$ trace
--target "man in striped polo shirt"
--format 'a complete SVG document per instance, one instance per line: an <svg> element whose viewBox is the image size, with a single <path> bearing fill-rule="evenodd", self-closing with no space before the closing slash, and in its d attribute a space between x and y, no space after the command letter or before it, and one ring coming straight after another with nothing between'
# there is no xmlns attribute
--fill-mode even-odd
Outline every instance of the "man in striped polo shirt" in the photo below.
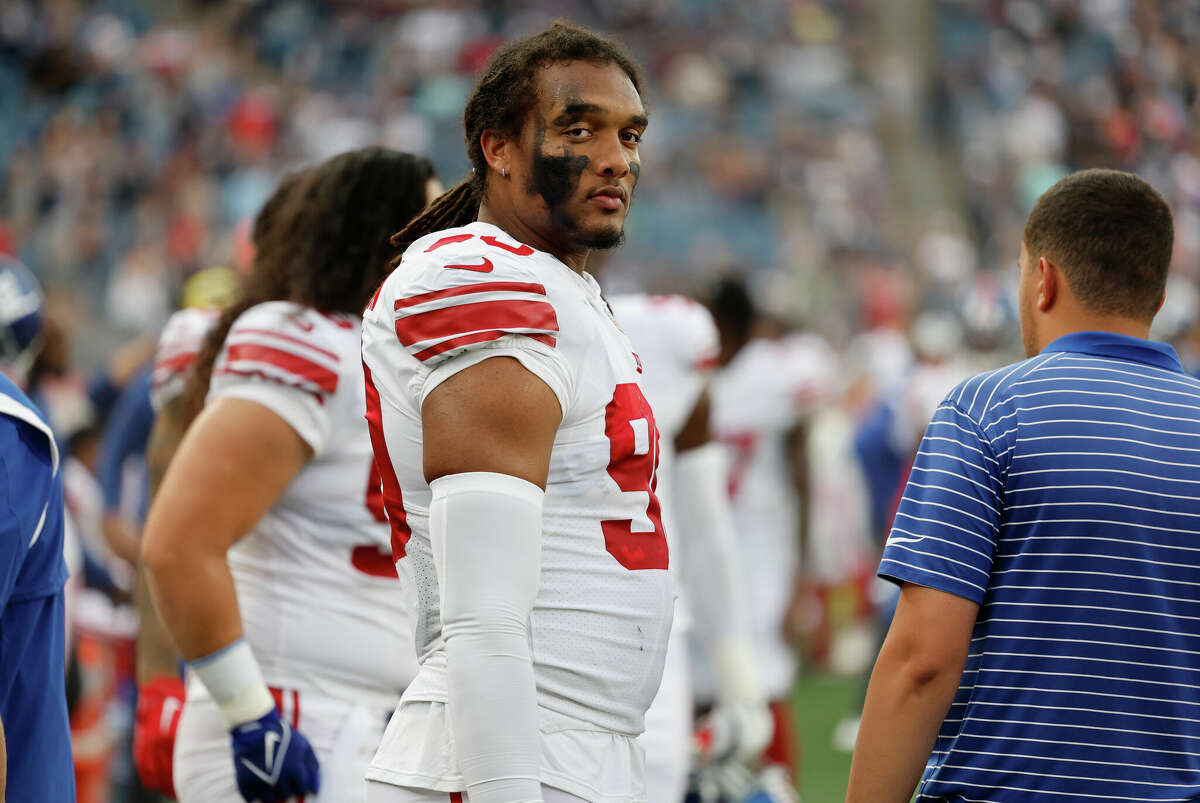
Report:
<svg viewBox="0 0 1200 803"><path fill-rule="evenodd" d="M1025 229L1019 264L1023 339L1030 359L965 381L943 400L926 432L885 550L879 574L902 585L900 605L873 672L851 773L848 802L908 801L920 779L919 801L1010 803L1014 801L1200 801L1200 382L1185 374L1173 349L1145 339L1163 297L1173 241L1172 215L1164 199L1142 179L1117 171L1087 170L1060 180L1038 200Z"/></svg>

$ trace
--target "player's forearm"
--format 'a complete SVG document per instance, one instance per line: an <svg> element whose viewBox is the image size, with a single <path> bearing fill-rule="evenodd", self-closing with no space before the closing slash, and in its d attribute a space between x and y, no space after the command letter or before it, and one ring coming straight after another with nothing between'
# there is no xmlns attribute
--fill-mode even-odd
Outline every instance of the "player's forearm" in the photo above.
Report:
<svg viewBox="0 0 1200 803"><path fill-rule="evenodd" d="M0 718L0 803L2 803L6 800L5 791L7 784L7 749L5 733L2 718Z"/></svg>
<svg viewBox="0 0 1200 803"><path fill-rule="evenodd" d="M163 675L175 676L178 671L178 656L151 597L149 582L144 565L139 565L134 593L134 602L139 615L139 626L137 642L137 679L141 685ZM160 411L152 428L146 451L147 491L149 499L153 502L169 464L177 449L183 435L181 399L174 399Z"/></svg>
<svg viewBox="0 0 1200 803"><path fill-rule="evenodd" d="M430 535L442 593L442 624L448 665L449 717L461 769L472 803L528 803L540 800L541 751L537 704L528 625L539 581L542 491L531 483L501 474L478 472L446 476L431 482Z"/></svg>
<svg viewBox="0 0 1200 803"><path fill-rule="evenodd" d="M811 572L811 557L810 553L811 537L812 481L812 469L808 453L809 424L805 422L798 425L789 432L787 438L787 445L792 483L797 495L799 506L799 515L797 525L798 564L802 573Z"/></svg>
<svg viewBox="0 0 1200 803"><path fill-rule="evenodd" d="M695 616L697 630L710 648L748 637L748 619L742 591L741 561L737 552L736 533L724 486L726 462L721 447L713 442L679 454L676 463L676 479L682 503L676 511L679 527L688 543L681 551L682 578Z"/></svg>
<svg viewBox="0 0 1200 803"><path fill-rule="evenodd" d="M101 534L109 548L119 557L124 560L132 566L137 566L139 559L139 540L134 526L119 513L115 512L106 512L102 518L101 527Z"/></svg>
<svg viewBox="0 0 1200 803"><path fill-rule="evenodd" d="M139 566L133 598L139 617L139 624L136 648L136 666L137 680L140 685L146 683L157 677L178 675L178 656L154 606L144 566Z"/></svg>
<svg viewBox="0 0 1200 803"><path fill-rule="evenodd" d="M458 748L460 768L467 783L471 801L481 803L529 803L540 800L540 758L541 754L536 692L527 632L498 633L494 631L458 632L447 640L451 725Z"/></svg>
<svg viewBox="0 0 1200 803"><path fill-rule="evenodd" d="M873 670L865 703L850 775L847 803L908 803L920 779L942 723L953 700L962 674L962 666L932 666L923 662L903 642L886 641Z"/></svg>
<svg viewBox="0 0 1200 803"><path fill-rule="evenodd" d="M242 637L242 629L233 578L224 554L205 549L165 547L157 544L152 532L142 550L153 603L172 642L185 659L190 661L211 654Z"/></svg>

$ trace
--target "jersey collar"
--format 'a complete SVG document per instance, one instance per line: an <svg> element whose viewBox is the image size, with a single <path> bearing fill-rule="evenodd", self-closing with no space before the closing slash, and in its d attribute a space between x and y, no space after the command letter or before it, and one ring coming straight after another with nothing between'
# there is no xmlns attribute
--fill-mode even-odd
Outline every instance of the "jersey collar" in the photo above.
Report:
<svg viewBox="0 0 1200 803"><path fill-rule="evenodd" d="M1046 346L1041 353L1062 352L1071 352L1136 361L1183 374L1182 364L1174 349L1170 345L1106 331L1078 331L1059 337Z"/></svg>

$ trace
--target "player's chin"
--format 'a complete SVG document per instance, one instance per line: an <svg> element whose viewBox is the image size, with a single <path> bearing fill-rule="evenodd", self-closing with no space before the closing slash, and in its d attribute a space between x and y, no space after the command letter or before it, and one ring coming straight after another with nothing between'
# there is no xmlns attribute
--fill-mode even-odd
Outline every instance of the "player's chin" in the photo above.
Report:
<svg viewBox="0 0 1200 803"><path fill-rule="evenodd" d="M603 250L615 248L624 242L624 214L618 218L614 216L606 219L588 221L577 229L575 233L577 241L582 245L594 250Z"/></svg>

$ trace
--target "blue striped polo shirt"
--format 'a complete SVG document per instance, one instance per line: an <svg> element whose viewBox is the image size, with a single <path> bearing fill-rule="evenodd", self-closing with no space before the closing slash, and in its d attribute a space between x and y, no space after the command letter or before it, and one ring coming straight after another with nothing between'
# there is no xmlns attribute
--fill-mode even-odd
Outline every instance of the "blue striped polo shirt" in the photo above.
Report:
<svg viewBox="0 0 1200 803"><path fill-rule="evenodd" d="M885 578L931 587L975 601L981 605L959 691L941 729L920 785L918 801L1021 801L1200 801L1200 381L1186 375L1170 346L1106 332L1078 332L1057 339L1034 358L974 377L953 390L938 408L925 434L878 571Z"/></svg>

